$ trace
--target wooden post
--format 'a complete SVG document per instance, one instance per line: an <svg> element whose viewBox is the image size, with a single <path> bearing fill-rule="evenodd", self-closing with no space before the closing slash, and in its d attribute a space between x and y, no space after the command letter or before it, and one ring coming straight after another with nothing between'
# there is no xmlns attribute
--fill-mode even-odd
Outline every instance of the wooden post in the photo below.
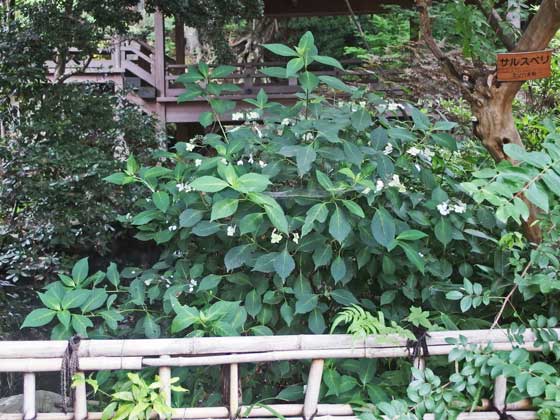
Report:
<svg viewBox="0 0 560 420"><path fill-rule="evenodd" d="M81 379L78 384L75 385L74 394L74 420L86 420L88 416L87 407L87 397L86 390L85 377L83 372L76 372L74 376L81 376Z"/></svg>
<svg viewBox="0 0 560 420"><path fill-rule="evenodd" d="M230 364L229 367L229 416L231 420L238 418L239 402L239 385L238 364Z"/></svg>
<svg viewBox="0 0 560 420"><path fill-rule="evenodd" d="M156 92L156 100L166 96L166 79L165 75L166 71L165 58L165 36L164 17L161 11L158 8L154 14L154 34L155 38L154 59L154 77ZM159 122L157 130L157 140L159 148L163 150L167 150L166 125L166 104L161 102L156 102L156 111L158 116Z"/></svg>
<svg viewBox="0 0 560 420"><path fill-rule="evenodd" d="M171 404L171 368L167 366L163 366L159 368L159 378L162 385L161 391L165 398L166 403L170 408ZM171 356L165 355L160 357L160 359L165 360L169 360Z"/></svg>
<svg viewBox="0 0 560 420"><path fill-rule="evenodd" d="M185 64L185 40L184 23L182 19L176 16L175 17L175 47L176 51L175 54L175 58L176 64ZM178 69L177 73L180 74L185 70L183 69Z"/></svg>
<svg viewBox="0 0 560 420"><path fill-rule="evenodd" d="M121 68L122 53L121 48L121 41L120 37L116 36L112 40L111 59L114 70L120 70Z"/></svg>
<svg viewBox="0 0 560 420"><path fill-rule="evenodd" d="M494 407L500 411L503 411L506 405L507 382L507 378L502 375L495 378L494 392L493 403Z"/></svg>
<svg viewBox="0 0 560 420"><path fill-rule="evenodd" d="M320 359L316 359L312 361L307 383L307 388L305 394L303 413L304 420L308 420L312 418L317 411L318 401L324 363L324 360Z"/></svg>
<svg viewBox="0 0 560 420"><path fill-rule="evenodd" d="M23 384L23 420L32 420L36 418L36 396L35 373L24 373Z"/></svg>

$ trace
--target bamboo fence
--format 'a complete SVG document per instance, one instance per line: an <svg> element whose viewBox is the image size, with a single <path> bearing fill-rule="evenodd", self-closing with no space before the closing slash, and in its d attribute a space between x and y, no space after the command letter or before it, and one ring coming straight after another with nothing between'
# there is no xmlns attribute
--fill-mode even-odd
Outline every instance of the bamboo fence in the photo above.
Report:
<svg viewBox="0 0 560 420"><path fill-rule="evenodd" d="M149 367L157 367L166 400L171 403L170 383L173 367L229 365L229 385L226 407L173 408L172 419L197 420L207 419L228 420L245 417L255 420L269 420L279 414L287 420L358 420L348 404L319 404L319 397L325 359L393 358L408 357L407 339L397 336L369 336L362 339L347 335L293 335L288 336L230 337L200 337L172 339L112 340L81 340L78 352L78 374L88 371L117 370L138 370ZM0 413L0 420L101 420L101 412L88 412L86 384L76 385L72 413L37 413L35 399L35 374L42 372L61 371L63 356L68 345L67 341L0 341L0 372L19 372L23 374L23 402L22 413ZM278 404L265 407L241 405L239 399L239 364L283 361L311 360L311 364L303 404ZM538 351L532 331L523 333L523 344L513 343L505 329L482 330L432 332L426 339L430 355L447 355L455 346L449 344L445 339L465 337L469 344L482 346L492 343L494 351L507 351L519 346L530 351ZM507 410L517 420L536 419L536 413L530 410L530 402L525 400L506 406L507 380L500 376L495 381L493 401L484 400L476 412L462 413L458 419L479 420L501 419L491 407ZM419 357L414 360L414 366L423 369L428 359ZM425 415L424 420L436 419L433 415Z"/></svg>

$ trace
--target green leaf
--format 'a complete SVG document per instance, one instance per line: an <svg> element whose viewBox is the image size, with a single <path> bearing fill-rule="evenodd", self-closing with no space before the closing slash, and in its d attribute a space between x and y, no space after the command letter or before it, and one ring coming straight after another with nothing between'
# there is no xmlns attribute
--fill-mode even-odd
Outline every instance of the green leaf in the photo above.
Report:
<svg viewBox="0 0 560 420"><path fill-rule="evenodd" d="M286 57L297 57L298 55L296 51L289 47L283 44L275 43L271 44L265 44L262 46L277 55L278 55Z"/></svg>
<svg viewBox="0 0 560 420"><path fill-rule="evenodd" d="M280 313L282 318L288 327L290 327L292 322L294 318L294 311L292 307L286 302L284 302L281 307L280 309Z"/></svg>
<svg viewBox="0 0 560 420"><path fill-rule="evenodd" d="M87 337L87 328L91 328L94 326L92 322L88 317L81 315L76 314L72 314L72 328L79 334L84 337Z"/></svg>
<svg viewBox="0 0 560 420"><path fill-rule="evenodd" d="M396 229L395 223L393 217L383 208L379 208L376 212L372 220L371 226L371 230L374 237L377 242L383 246L388 248L392 241L395 239Z"/></svg>
<svg viewBox="0 0 560 420"><path fill-rule="evenodd" d="M211 78L223 78L232 74L236 69L236 67L227 65L221 65L212 70L211 74Z"/></svg>
<svg viewBox="0 0 560 420"><path fill-rule="evenodd" d="M317 306L318 302L318 296L314 294L308 293L300 296L296 302L296 309L295 314L302 314L307 313L313 310Z"/></svg>
<svg viewBox="0 0 560 420"><path fill-rule="evenodd" d="M459 300L463 298L463 293L457 290L456 290L446 293L446 299L451 300Z"/></svg>
<svg viewBox="0 0 560 420"><path fill-rule="evenodd" d="M113 184L120 185L124 185L129 183L134 182L134 178L123 173L115 173L102 179L105 181Z"/></svg>
<svg viewBox="0 0 560 420"><path fill-rule="evenodd" d="M209 111L204 111L206 112L202 112L199 116L199 121L202 126L206 128L207 127L211 125L214 121L213 113Z"/></svg>
<svg viewBox="0 0 560 420"><path fill-rule="evenodd" d="M157 191L152 194L152 199L154 203L154 204L158 209L164 213L168 210L170 203L170 198L168 194L166 192L162 191Z"/></svg>
<svg viewBox="0 0 560 420"><path fill-rule="evenodd" d="M527 385L527 392L530 397L537 397L543 394L545 390L546 384L544 380L540 377L532 377L528 380Z"/></svg>
<svg viewBox="0 0 560 420"><path fill-rule="evenodd" d="M192 228L192 233L200 237L206 237L211 235L219 231L220 229L220 225L214 222L206 221L202 221Z"/></svg>
<svg viewBox="0 0 560 420"><path fill-rule="evenodd" d="M558 197L560 197L560 176L559 176L551 169L550 169L543 174L542 178L546 186Z"/></svg>
<svg viewBox="0 0 560 420"><path fill-rule="evenodd" d="M349 306L355 304L359 304L359 302L353 294L349 291L345 289L334 289L330 294L333 299L338 303L341 305L345 306Z"/></svg>
<svg viewBox="0 0 560 420"><path fill-rule="evenodd" d="M426 115L417 109L413 107L410 107L409 110L410 112L416 128L422 131L426 131L430 126L430 124L429 120Z"/></svg>
<svg viewBox="0 0 560 420"><path fill-rule="evenodd" d="M287 77L286 73L286 69L283 67L261 67L260 72L270 77L281 78L285 78Z"/></svg>
<svg viewBox="0 0 560 420"><path fill-rule="evenodd" d="M107 269L107 278L112 285L116 287L119 285L120 281L120 277L116 264L112 261Z"/></svg>
<svg viewBox="0 0 560 420"><path fill-rule="evenodd" d="M57 312L53 310L45 308L39 308L41 309L36 309L27 315L21 327L21 328L32 327L40 327L45 325L49 323L53 319Z"/></svg>
<svg viewBox="0 0 560 420"><path fill-rule="evenodd" d="M347 271L345 262L344 261L339 255L332 263L330 268L330 272L334 280L335 284L337 283L345 277Z"/></svg>
<svg viewBox="0 0 560 420"><path fill-rule="evenodd" d="M332 249L330 245L326 244L325 246L321 246L316 248L312 256L315 265L315 269L319 268L319 267L328 265L332 258Z"/></svg>
<svg viewBox="0 0 560 420"><path fill-rule="evenodd" d="M252 316L253 318L257 316L260 312L262 308L261 298L259 294L255 288L246 295L245 302L245 308L248 314Z"/></svg>
<svg viewBox="0 0 560 420"><path fill-rule="evenodd" d="M158 217L161 213L161 212L155 209L149 209L151 210L146 210L141 212L134 216L131 223L137 226L146 224Z"/></svg>
<svg viewBox="0 0 560 420"><path fill-rule="evenodd" d="M311 145L307 146L298 148L296 155L296 159L298 174L301 177L308 172L311 168L312 163L316 160L317 154Z"/></svg>
<svg viewBox="0 0 560 420"><path fill-rule="evenodd" d="M249 173L240 177L237 181L233 186L234 189L238 191L243 193L258 192L263 192L271 183L267 176L255 173Z"/></svg>
<svg viewBox="0 0 560 420"><path fill-rule="evenodd" d="M283 210L280 206L275 199L260 193L249 193L248 198L252 201L264 208L267 215L272 224L281 232L287 234L289 233L288 226L288 222L285 215Z"/></svg>
<svg viewBox="0 0 560 420"><path fill-rule="evenodd" d="M326 327L325 321L323 315L319 309L315 308L309 315L308 320L308 326L311 332L315 334L321 334L325 331Z"/></svg>
<svg viewBox="0 0 560 420"><path fill-rule="evenodd" d="M55 310L60 310L61 308L61 300L58 294L53 290L48 290L47 292L43 293L38 293L38 296L41 301L47 308Z"/></svg>
<svg viewBox="0 0 560 420"><path fill-rule="evenodd" d="M253 247L250 243L245 245L242 245L231 248L226 254L224 258L224 261L227 271L231 271L242 266L247 261L250 256Z"/></svg>
<svg viewBox="0 0 560 420"><path fill-rule="evenodd" d="M398 242L398 246L404 251L407 258L423 275L425 268L425 263L423 258L418 254L420 253L408 244L403 242Z"/></svg>
<svg viewBox="0 0 560 420"><path fill-rule="evenodd" d="M195 226L202 218L204 213L200 210L192 209L186 209L180 214L179 219L179 226L189 228Z"/></svg>
<svg viewBox="0 0 560 420"><path fill-rule="evenodd" d="M313 57L314 60L322 64L324 64L330 66L335 67L341 70L344 70L340 62L334 58L327 56L322 56L318 55Z"/></svg>
<svg viewBox="0 0 560 420"><path fill-rule="evenodd" d="M356 88L348 85L339 79L333 76L321 75L318 79L330 87L336 90L338 90L349 93L354 93L356 90Z"/></svg>
<svg viewBox="0 0 560 420"><path fill-rule="evenodd" d="M351 225L348 223L347 218L343 210L338 207L337 206L331 217L329 225L329 233L341 244L351 231Z"/></svg>
<svg viewBox="0 0 560 420"><path fill-rule="evenodd" d="M319 79L316 75L311 72L307 71L305 71L299 75L299 82L303 89L307 91L311 91L317 87L319 83Z"/></svg>
<svg viewBox="0 0 560 420"><path fill-rule="evenodd" d="M72 277L76 284L80 284L82 281L86 279L89 271L88 257L80 259L73 267L72 270Z"/></svg>
<svg viewBox="0 0 560 420"><path fill-rule="evenodd" d="M89 297L80 307L83 313L90 312L95 310L99 308L104 304L108 297L106 290L102 288L92 288Z"/></svg>
<svg viewBox="0 0 560 420"><path fill-rule="evenodd" d="M526 190L525 195L529 201L530 201L535 205L540 208L547 214L549 210L549 200L548 195L546 191L543 186L539 183L535 182Z"/></svg>
<svg viewBox="0 0 560 420"><path fill-rule="evenodd" d="M293 401L302 400L304 395L303 391L303 387L299 385L292 385L283 389L275 398L275 399L287 401Z"/></svg>
<svg viewBox="0 0 560 420"><path fill-rule="evenodd" d="M249 233L256 233L259 228L262 224L263 219L264 215L263 213L251 213L241 218L239 225L240 233L241 235Z"/></svg>
<svg viewBox="0 0 560 420"><path fill-rule="evenodd" d="M185 84L189 84L204 79L204 76L200 73L196 67L197 66L191 66L188 68L188 72L182 74L178 76L177 81L177 82Z"/></svg>
<svg viewBox="0 0 560 420"><path fill-rule="evenodd" d="M196 179L190 184L192 188L198 191L207 192L211 193L218 192L229 186L228 183L223 180L216 177L210 176L203 176Z"/></svg>
<svg viewBox="0 0 560 420"><path fill-rule="evenodd" d="M205 276L201 281L198 288L198 292L205 291L213 289L218 286L222 279L222 276L221 276L214 274L210 274L206 276Z"/></svg>
<svg viewBox="0 0 560 420"><path fill-rule="evenodd" d="M286 74L287 78L295 76L299 70L301 70L304 66L304 62L303 58L299 57L297 58L292 59L287 63L286 70Z"/></svg>
<svg viewBox="0 0 560 420"><path fill-rule="evenodd" d="M274 269L281 279L284 280L288 277L295 268L295 262L292 256L288 252L286 247L282 252L277 255L273 262Z"/></svg>
<svg viewBox="0 0 560 420"><path fill-rule="evenodd" d="M177 304L173 305L174 312L178 315L172 320L171 331L172 333L176 333L182 331L195 323L199 321L199 311L195 308L187 306L183 306Z"/></svg>
<svg viewBox="0 0 560 420"><path fill-rule="evenodd" d="M372 120L370 115L368 111L364 108L360 108L351 115L351 122L354 129L360 132L366 129L372 124Z"/></svg>
<svg viewBox="0 0 560 420"><path fill-rule="evenodd" d="M319 203L314 205L307 211L303 227L302 228L302 236L307 235L311 230L315 221L318 221L323 224L328 216L328 211L326 203Z"/></svg>
<svg viewBox="0 0 560 420"><path fill-rule="evenodd" d="M407 230L402 232L397 236L397 240L412 241L418 240L427 237L428 235L420 231L411 229L413 230Z"/></svg>
<svg viewBox="0 0 560 420"><path fill-rule="evenodd" d="M114 330L118 328L118 322L119 322L125 319L124 318L120 313L113 309L108 310L104 311L98 313L105 321L107 325L109 328Z"/></svg>
<svg viewBox="0 0 560 420"><path fill-rule="evenodd" d="M90 290L80 289L70 290L66 292L62 300L61 305L63 309L69 309L76 308L82 306L85 302L90 296Z"/></svg>
<svg viewBox="0 0 560 420"><path fill-rule="evenodd" d="M178 103L183 103L194 99L203 96L204 92L203 90L197 87L193 86L189 86L185 93L184 92L178 95L177 100Z"/></svg>
<svg viewBox="0 0 560 420"><path fill-rule="evenodd" d="M445 247L450 243L452 239L451 226L450 222L446 219L440 218L439 222L436 224L434 232L436 237Z"/></svg>
<svg viewBox="0 0 560 420"><path fill-rule="evenodd" d="M346 208L353 214L361 218L365 218L365 213L359 205L353 201L347 200L342 200L343 203Z"/></svg>
<svg viewBox="0 0 560 420"><path fill-rule="evenodd" d="M211 221L223 218L229 217L237 211L238 207L239 199L227 198L222 200L215 202L212 207L211 216Z"/></svg>

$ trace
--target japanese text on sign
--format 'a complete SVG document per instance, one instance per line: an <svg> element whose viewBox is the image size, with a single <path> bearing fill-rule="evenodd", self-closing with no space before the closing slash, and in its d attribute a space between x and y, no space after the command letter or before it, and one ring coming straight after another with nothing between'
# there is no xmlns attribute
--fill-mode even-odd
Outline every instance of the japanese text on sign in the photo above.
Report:
<svg viewBox="0 0 560 420"><path fill-rule="evenodd" d="M552 50L515 53L502 53L497 55L497 71L498 81L522 81L549 77L551 74L551 58Z"/></svg>

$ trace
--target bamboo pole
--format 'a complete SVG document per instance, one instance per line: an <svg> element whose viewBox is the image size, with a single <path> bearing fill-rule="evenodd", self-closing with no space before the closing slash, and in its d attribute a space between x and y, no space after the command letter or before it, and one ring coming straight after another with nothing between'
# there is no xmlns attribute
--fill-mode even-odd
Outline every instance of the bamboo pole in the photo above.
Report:
<svg viewBox="0 0 560 420"><path fill-rule="evenodd" d="M177 419L220 419L229 420L229 414L228 407L196 407L194 408L174 408L172 411L172 418ZM353 411L350 405L346 404L319 404L317 408L317 413L315 418L329 416L334 417L338 420L344 417L348 417L353 415ZM266 406L286 417L294 417L301 416L303 408L302 404L273 404ZM248 417L252 419L259 418L270 418L275 417L275 414L265 407L252 406L250 413L248 413ZM73 413L37 413L37 420L71 420L73 417ZM0 420L23 420L22 414L18 413L0 413ZM93 412L88 414L88 420L100 420L102 412ZM241 406L239 411L244 414L251 406Z"/></svg>
<svg viewBox="0 0 560 420"><path fill-rule="evenodd" d="M303 418L306 420L311 420L316 413L318 404L320 387L321 386L323 369L324 365L324 360L320 359L316 359L312 361L308 378L303 410Z"/></svg>
<svg viewBox="0 0 560 420"><path fill-rule="evenodd" d="M159 379L162 386L161 391L164 396L166 403L170 408L171 404L171 368L166 365L159 368ZM160 357L160 359L164 364L170 360L170 356L165 355Z"/></svg>
<svg viewBox="0 0 560 420"><path fill-rule="evenodd" d="M78 354L80 358L95 357L119 357L175 355L205 355L227 353L233 354L270 351L343 349L362 348L393 348L406 346L406 338L395 336L372 335L365 338L356 338L349 335L294 335L290 336L219 337L197 337L174 339L93 340L88 340L81 343ZM67 345L67 341L4 341L0 347L0 359L11 358L56 358L62 355ZM462 335L468 339L469 344L510 343L507 331L502 329L474 330L431 332L427 340L428 346L447 346L446 338L457 338ZM524 341L527 343L536 341L533 332L529 330L524 332ZM556 333L560 335L560 329L555 329Z"/></svg>
<svg viewBox="0 0 560 420"><path fill-rule="evenodd" d="M145 367L160 367L164 365L174 367L222 365L236 363L253 363L289 360L328 359L351 358L390 358L405 357L409 354L406 345L402 347L358 348L348 348L317 350L303 350L273 351L252 353L217 355L186 357L174 357L164 362L158 357L153 358L129 357L92 357L80 359L80 370L85 371L114 370L139 370ZM60 371L62 359L58 358L36 359L0 359L0 372L37 372ZM429 346L430 355L447 355L456 346L450 345ZM498 351L509 351L513 349L513 345L509 343L498 342L493 344L493 350ZM532 352L541 351L540 347L535 347L533 342L515 346Z"/></svg>
<svg viewBox="0 0 560 420"><path fill-rule="evenodd" d="M495 380L494 390L493 403L494 407L500 411L503 411L506 405L507 382L507 378L502 375L498 375Z"/></svg>
<svg viewBox="0 0 560 420"><path fill-rule="evenodd" d="M240 396L239 387L239 383L238 364L234 363L229 365L229 418L233 420L237 418L239 413L239 394Z"/></svg>
<svg viewBox="0 0 560 420"><path fill-rule="evenodd" d="M458 415L457 420L500 420L500 415L495 412L474 412L472 413L463 413ZM534 411L516 411L514 414L516 420L537 420L537 413ZM423 420L436 420L436 417L432 414L425 414Z"/></svg>
<svg viewBox="0 0 560 420"><path fill-rule="evenodd" d="M23 376L23 420L31 420L35 419L36 415L36 388L35 373L25 373Z"/></svg>
<svg viewBox="0 0 560 420"><path fill-rule="evenodd" d="M74 394L74 420L85 420L88 418L87 405L87 397L86 390L85 377L83 372L76 372L74 376L81 376L80 381L75 385Z"/></svg>

